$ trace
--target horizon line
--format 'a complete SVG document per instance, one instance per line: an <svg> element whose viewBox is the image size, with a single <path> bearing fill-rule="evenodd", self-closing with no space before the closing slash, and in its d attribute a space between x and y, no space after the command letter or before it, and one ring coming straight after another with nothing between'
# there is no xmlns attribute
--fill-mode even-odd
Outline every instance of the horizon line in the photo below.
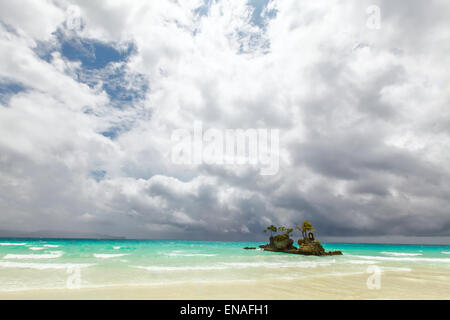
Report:
<svg viewBox="0 0 450 320"><path fill-rule="evenodd" d="M185 239L162 239L140 238L113 237L105 238L93 238L85 237L87 238L67 237L30 237L24 236L12 237L8 237L0 236L0 239L18 239L41 240L95 240L102 241L100 240L117 241L185 241L208 242L266 242L262 240L261 241L239 240L207 240ZM324 241L321 243L330 244L362 244L385 245L411 245L434 246L450 246L450 243L445 244L443 243L430 244L418 243L396 243L368 242L328 242Z"/></svg>

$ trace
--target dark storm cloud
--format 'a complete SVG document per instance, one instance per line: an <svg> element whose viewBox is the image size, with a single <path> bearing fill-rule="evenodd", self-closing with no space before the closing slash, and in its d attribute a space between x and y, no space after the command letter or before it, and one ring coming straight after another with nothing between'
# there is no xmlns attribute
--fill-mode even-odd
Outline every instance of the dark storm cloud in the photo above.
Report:
<svg viewBox="0 0 450 320"><path fill-rule="evenodd" d="M295 157L299 163L303 163L322 175L345 180L357 180L365 177L367 172L375 172L380 174L387 173L403 177L412 177L416 175L423 177L425 181L436 180L440 179L441 172L436 168L420 159L420 155L387 145L382 142L375 136L359 136L357 132L350 132L337 136L318 137L312 141L306 144L300 144L293 147Z"/></svg>
<svg viewBox="0 0 450 320"><path fill-rule="evenodd" d="M163 4L118 2L113 8L105 2L80 1L73 4L79 7L83 22L82 30L67 30L65 4L30 4L30 10L18 10L13 2L0 4L0 77L4 108L0 108L0 222L5 234L15 230L29 232L47 230L55 232L105 234L135 238L194 239L262 239L262 229L271 224L292 226L306 219L312 222L320 237L366 240L429 237L444 239L450 235L450 139L448 106L450 102L448 3L444 1L363 1L354 3L331 1L326 3L273 1L227 3L221 1L202 4L168 2ZM223 129L276 128L280 130L280 168L275 176L262 176L258 167L211 164L175 165L170 161L171 133L178 128L191 130L194 121L200 121L207 128ZM380 29L366 28L367 7L372 4L379 5L381 14ZM57 31L85 42L66 40L66 50L62 50L55 35ZM98 47L99 44L117 44L113 47ZM7 86L16 83L27 90ZM132 47L119 48L124 42Z"/></svg>

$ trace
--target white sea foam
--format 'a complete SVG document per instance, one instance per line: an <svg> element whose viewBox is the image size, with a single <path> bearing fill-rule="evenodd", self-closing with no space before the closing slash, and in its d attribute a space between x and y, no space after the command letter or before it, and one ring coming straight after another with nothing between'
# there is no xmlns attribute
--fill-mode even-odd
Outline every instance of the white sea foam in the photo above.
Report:
<svg viewBox="0 0 450 320"><path fill-rule="evenodd" d="M351 264L374 264L378 263L376 261L366 260L347 260L349 261L345 261Z"/></svg>
<svg viewBox="0 0 450 320"><path fill-rule="evenodd" d="M58 245L56 245L46 244L42 246L45 246L43 247L56 248L60 246Z"/></svg>
<svg viewBox="0 0 450 320"><path fill-rule="evenodd" d="M26 245L26 243L0 243L0 246L22 246Z"/></svg>
<svg viewBox="0 0 450 320"><path fill-rule="evenodd" d="M297 267L302 268L314 268L320 266L329 266L337 261L333 259L334 260L320 261L310 261L288 262L243 262L227 263L223 263L224 265L232 267L245 268L261 267L270 268L293 268Z"/></svg>
<svg viewBox="0 0 450 320"><path fill-rule="evenodd" d="M391 261L398 261L419 262L435 262L450 263L450 258L434 258L414 257L390 257L370 256L351 255L347 255L349 256L357 258L372 260Z"/></svg>
<svg viewBox="0 0 450 320"><path fill-rule="evenodd" d="M240 268L256 268L260 267L271 268L294 267L305 268L313 268L319 266L326 266L330 265L336 261L334 260L330 260L326 262L322 261L313 262L315 261L289 262L244 262L226 263L222 263L219 265L195 266L164 267L162 266L135 266L135 268L144 269L150 271L160 272L173 271L198 271L219 270Z"/></svg>
<svg viewBox="0 0 450 320"><path fill-rule="evenodd" d="M394 267L381 267L382 271L392 271L396 272L394 271L405 272L410 272L413 270L410 268Z"/></svg>
<svg viewBox="0 0 450 320"><path fill-rule="evenodd" d="M445 254L450 254L450 252L446 251L443 251L440 253Z"/></svg>
<svg viewBox="0 0 450 320"><path fill-rule="evenodd" d="M114 250L118 250L122 247L118 246L114 246L113 248Z"/></svg>
<svg viewBox="0 0 450 320"><path fill-rule="evenodd" d="M52 251L48 254L7 254L7 255L2 258L4 259L53 259L61 257L64 253L61 251Z"/></svg>
<svg viewBox="0 0 450 320"><path fill-rule="evenodd" d="M192 266L172 267L152 266L135 266L135 268L144 269L150 271L160 272L173 271L194 271L198 270L202 271L213 270L220 270L229 269L225 266Z"/></svg>
<svg viewBox="0 0 450 320"><path fill-rule="evenodd" d="M423 254L421 253L407 253L391 252L381 252L382 254L394 256L420 256Z"/></svg>
<svg viewBox="0 0 450 320"><path fill-rule="evenodd" d="M88 267L93 265L95 264L74 264L66 263L62 264L42 263L22 263L6 261L0 261L0 267L7 268L20 268L35 269L39 270L54 269L66 269L72 267L81 267L79 268Z"/></svg>
<svg viewBox="0 0 450 320"><path fill-rule="evenodd" d="M29 247L29 249L33 251L43 250L46 248L40 247Z"/></svg>
<svg viewBox="0 0 450 320"><path fill-rule="evenodd" d="M127 255L128 254L93 254L94 257L103 259L107 259L112 258L119 257Z"/></svg>
<svg viewBox="0 0 450 320"><path fill-rule="evenodd" d="M206 257L207 256L217 256L217 254L207 254L187 253L175 252L172 252L168 253L164 253L164 255L169 256L178 256L189 257L202 256Z"/></svg>

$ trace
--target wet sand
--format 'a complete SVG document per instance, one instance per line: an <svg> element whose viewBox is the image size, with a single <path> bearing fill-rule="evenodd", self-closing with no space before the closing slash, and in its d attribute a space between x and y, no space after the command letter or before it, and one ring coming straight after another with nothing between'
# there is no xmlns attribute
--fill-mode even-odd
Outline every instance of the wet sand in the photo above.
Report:
<svg viewBox="0 0 450 320"><path fill-rule="evenodd" d="M176 299L222 299L226 300L241 299L247 300L262 299L381 299L450 299L450 275L438 269L426 268L407 271L383 272L381 276L380 289L368 289L366 283L370 274L362 273L346 275L322 276L309 277L304 279L282 280L239 281L231 282L185 283L149 286L117 287L35 290L7 292L0 292L0 299Z"/></svg>

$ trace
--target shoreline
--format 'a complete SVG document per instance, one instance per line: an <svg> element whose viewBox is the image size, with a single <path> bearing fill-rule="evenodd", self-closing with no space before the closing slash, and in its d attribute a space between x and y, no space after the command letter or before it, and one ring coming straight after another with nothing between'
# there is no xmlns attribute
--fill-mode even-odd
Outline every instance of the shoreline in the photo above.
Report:
<svg viewBox="0 0 450 320"><path fill-rule="evenodd" d="M195 300L308 300L322 299L337 300L355 299L359 300L372 299L392 299L396 300L413 299L436 299L441 300L450 298L450 289L443 278L449 277L449 274L427 269L415 269L408 272L383 272L380 290L368 289L366 283L370 274L364 273L321 277L319 273L317 277L301 279L293 279L217 282L201 282L171 283L146 286L116 286L92 288L68 289L49 289L3 292L0 292L0 299L5 300L35 299L52 300L89 300L96 299L103 300L107 299L118 300L182 300L186 299Z"/></svg>

